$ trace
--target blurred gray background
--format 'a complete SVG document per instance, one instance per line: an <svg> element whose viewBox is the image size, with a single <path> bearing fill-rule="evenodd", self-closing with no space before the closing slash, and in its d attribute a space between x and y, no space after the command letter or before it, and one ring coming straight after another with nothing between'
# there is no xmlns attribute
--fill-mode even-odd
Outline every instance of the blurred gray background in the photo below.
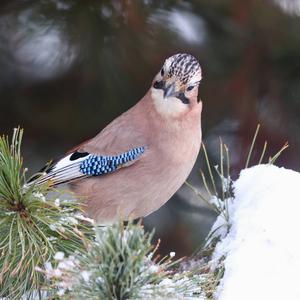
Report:
<svg viewBox="0 0 300 300"><path fill-rule="evenodd" d="M26 129L23 147L25 163L31 173L36 171L48 160L59 156L78 143L93 136L113 119L134 104L143 96L166 57L179 52L189 52L199 59L203 69L203 80L200 86L200 95L204 105L202 118L203 138L207 146L211 160L218 163L219 135L230 149L232 176L236 178L244 163L257 124L261 123L262 127L254 151L253 163L259 156L265 140L270 144L266 155L276 152L287 140L291 147L279 158L278 165L300 170L299 152L300 144L299 118L300 104L300 0L243 1L239 0L157 1L98 1L94 0L76 1L69 0L7 1L1 0L0 9L0 134L11 134L13 127L19 125ZM165 206L144 221L148 228L156 227L156 236L162 238L160 252L176 251L178 256L191 254L202 241L215 217L188 189L184 188ZM195 185L201 185L199 170L205 165L201 154L190 180Z"/></svg>

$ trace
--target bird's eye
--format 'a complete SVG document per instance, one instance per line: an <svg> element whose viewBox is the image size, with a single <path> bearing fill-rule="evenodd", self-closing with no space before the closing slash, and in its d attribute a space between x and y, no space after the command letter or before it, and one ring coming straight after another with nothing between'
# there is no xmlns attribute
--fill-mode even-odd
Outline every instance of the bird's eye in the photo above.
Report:
<svg viewBox="0 0 300 300"><path fill-rule="evenodd" d="M164 76L164 69L162 67L161 72L161 76Z"/></svg>
<svg viewBox="0 0 300 300"><path fill-rule="evenodd" d="M191 91L194 87L195 86L189 86L187 89L187 91Z"/></svg>

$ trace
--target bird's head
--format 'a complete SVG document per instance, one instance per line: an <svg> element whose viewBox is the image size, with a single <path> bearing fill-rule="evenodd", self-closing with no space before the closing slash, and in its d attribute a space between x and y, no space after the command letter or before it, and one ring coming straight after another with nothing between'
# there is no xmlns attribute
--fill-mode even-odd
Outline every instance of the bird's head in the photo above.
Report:
<svg viewBox="0 0 300 300"><path fill-rule="evenodd" d="M202 77L200 64L198 62L191 54L177 54L167 58L159 72L154 78L151 89L150 88L151 97L158 112L162 114L175 117L191 110L198 104L198 87Z"/></svg>

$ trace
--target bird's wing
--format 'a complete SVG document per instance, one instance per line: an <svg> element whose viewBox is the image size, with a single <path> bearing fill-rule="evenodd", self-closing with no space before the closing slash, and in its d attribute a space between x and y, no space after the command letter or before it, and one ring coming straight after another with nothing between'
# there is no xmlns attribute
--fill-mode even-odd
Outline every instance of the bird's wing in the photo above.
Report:
<svg viewBox="0 0 300 300"><path fill-rule="evenodd" d="M61 159L51 164L45 169L43 174L38 178L32 181L39 184L49 181L51 185L56 185L69 182L86 177L95 176L99 176L114 172L123 167L127 167L139 160L146 150L148 141L145 132L145 116L146 110L137 105L121 115L112 122L96 136L74 148L70 151Z"/></svg>
<svg viewBox="0 0 300 300"><path fill-rule="evenodd" d="M49 166L42 175L33 181L36 184L42 184L47 182L51 185L57 185L70 182L81 178L93 176L100 176L114 172L121 168L130 166L132 164L138 161L145 151L147 147L144 146L140 147L136 147L115 155L97 155L92 153L75 151L75 152L69 154L55 163Z"/></svg>

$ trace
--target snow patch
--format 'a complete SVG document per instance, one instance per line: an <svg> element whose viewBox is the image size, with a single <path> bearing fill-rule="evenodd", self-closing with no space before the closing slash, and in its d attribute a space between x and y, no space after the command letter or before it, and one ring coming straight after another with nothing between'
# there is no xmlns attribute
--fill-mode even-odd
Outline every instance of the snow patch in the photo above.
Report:
<svg viewBox="0 0 300 300"><path fill-rule="evenodd" d="M64 259L65 254L62 252L61 251L57 252L54 256L54 259L60 261Z"/></svg>
<svg viewBox="0 0 300 300"><path fill-rule="evenodd" d="M169 255L171 258L175 257L176 253L172 251L172 253L171 251Z"/></svg>
<svg viewBox="0 0 300 300"><path fill-rule="evenodd" d="M228 203L230 212L229 216L230 230L226 237L217 244L214 255L215 261L225 257L224 263L225 271L216 295L217 300L239 300L268 299L275 300L279 299L300 300L299 274L300 266L300 237L299 233L300 223L299 213L300 207L299 187L300 183L300 173L271 165L259 165L242 171L239 178L234 184L235 200Z"/></svg>

